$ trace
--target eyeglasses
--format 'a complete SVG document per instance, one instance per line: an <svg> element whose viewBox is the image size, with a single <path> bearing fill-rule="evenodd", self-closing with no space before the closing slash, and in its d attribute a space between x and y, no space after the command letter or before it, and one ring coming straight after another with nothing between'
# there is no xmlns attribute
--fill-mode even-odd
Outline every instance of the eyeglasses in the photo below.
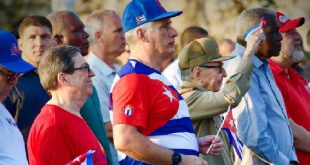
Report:
<svg viewBox="0 0 310 165"><path fill-rule="evenodd" d="M219 70L218 74L221 74L223 71L223 64L215 66L206 65L202 65L198 67L207 68L218 68Z"/></svg>
<svg viewBox="0 0 310 165"><path fill-rule="evenodd" d="M73 72L77 70L87 71L89 74L91 71L89 64L85 63L84 66L79 67L75 68L72 69Z"/></svg>
<svg viewBox="0 0 310 165"><path fill-rule="evenodd" d="M4 76L6 76L8 84L9 83L11 83L17 80L21 75L20 73L13 73L15 72L8 73L4 72L6 71L0 70L0 74Z"/></svg>

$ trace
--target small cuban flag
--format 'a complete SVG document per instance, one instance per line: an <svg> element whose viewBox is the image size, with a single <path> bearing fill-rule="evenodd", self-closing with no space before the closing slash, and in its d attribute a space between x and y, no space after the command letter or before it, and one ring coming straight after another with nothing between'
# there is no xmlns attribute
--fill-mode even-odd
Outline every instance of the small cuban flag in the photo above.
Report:
<svg viewBox="0 0 310 165"><path fill-rule="evenodd" d="M93 165L93 161L92 157L95 151L96 150L90 150L85 153L79 156L72 161L66 164L67 165Z"/></svg>
<svg viewBox="0 0 310 165"><path fill-rule="evenodd" d="M229 110L226 117L224 121L224 123L222 127L222 130L226 131L227 134L230 142L233 146L235 150L235 151L240 159L241 161L242 159L242 152L243 144L237 135L237 129L234 122L232 114L232 110Z"/></svg>
<svg viewBox="0 0 310 165"><path fill-rule="evenodd" d="M136 17L136 21L139 25L140 24L145 21L146 21L146 17L143 15Z"/></svg>

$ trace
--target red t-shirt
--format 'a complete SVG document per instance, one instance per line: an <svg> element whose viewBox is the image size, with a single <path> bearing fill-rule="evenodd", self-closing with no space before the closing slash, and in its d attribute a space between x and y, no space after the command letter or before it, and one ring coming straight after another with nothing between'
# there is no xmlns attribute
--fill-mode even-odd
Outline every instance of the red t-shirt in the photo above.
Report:
<svg viewBox="0 0 310 165"><path fill-rule="evenodd" d="M310 132L310 88L307 83L301 75L296 72L293 68L289 68L287 75L284 69L276 63L269 59L271 69L275 79L277 85L282 94L286 108L289 119L290 117L293 121L302 126L308 131ZM297 151L297 155L300 165L305 165L309 164L310 160L310 154L299 150L295 150Z"/></svg>
<svg viewBox="0 0 310 165"><path fill-rule="evenodd" d="M89 150L95 150L93 157L94 164L101 165L106 165L107 161L106 156L103 150L95 136L90 129L84 120L81 118L68 112L57 106L46 104L42 109L40 113L35 120L32 126L29 134L28 143L28 151L29 161L30 165L63 165L71 161L80 155L84 154Z"/></svg>

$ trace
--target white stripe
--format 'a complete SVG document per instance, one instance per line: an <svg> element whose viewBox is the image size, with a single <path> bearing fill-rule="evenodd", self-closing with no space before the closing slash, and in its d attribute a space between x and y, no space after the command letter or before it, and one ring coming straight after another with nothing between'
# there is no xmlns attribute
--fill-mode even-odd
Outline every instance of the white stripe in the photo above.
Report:
<svg viewBox="0 0 310 165"><path fill-rule="evenodd" d="M166 77L160 74L154 72L154 73L148 75L149 78L153 80L158 80L165 84L165 85L170 86L172 85L167 79Z"/></svg>
<svg viewBox="0 0 310 165"><path fill-rule="evenodd" d="M179 106L177 114L174 115L172 119L179 119L184 117L188 117L190 116L189 113L188 107L185 101L186 100L179 100Z"/></svg>
<svg viewBox="0 0 310 165"><path fill-rule="evenodd" d="M116 74L110 89L110 93L112 93L113 89L116 84L120 79L119 75L117 74Z"/></svg>
<svg viewBox="0 0 310 165"><path fill-rule="evenodd" d="M157 144L165 147L171 149L185 149L194 150L198 152L198 143L194 133L173 133L172 134L164 135L152 136L148 136L151 141Z"/></svg>

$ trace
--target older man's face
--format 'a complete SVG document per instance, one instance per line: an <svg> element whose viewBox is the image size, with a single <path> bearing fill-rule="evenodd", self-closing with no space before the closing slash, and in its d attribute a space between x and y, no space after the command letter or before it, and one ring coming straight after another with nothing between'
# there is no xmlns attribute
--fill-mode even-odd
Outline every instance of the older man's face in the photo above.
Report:
<svg viewBox="0 0 310 165"><path fill-rule="evenodd" d="M171 21L168 17L167 19L160 20L153 23L153 26L151 30L150 28L148 35L151 43L153 44L155 53L160 55L164 57L162 58L165 59L170 56L175 52L175 37L177 36L177 32L176 31L171 25Z"/></svg>
<svg viewBox="0 0 310 165"><path fill-rule="evenodd" d="M267 18L266 27L264 28L264 32L266 36L266 39L262 44L259 49L257 54L259 57L260 58L264 59L268 58L272 56L278 56L280 52L281 48L281 43L282 37L279 31L279 25L275 18Z"/></svg>
<svg viewBox="0 0 310 165"><path fill-rule="evenodd" d="M298 62L298 59L301 60L300 58L304 57L303 56L302 38L301 38L300 34L295 30L297 29L294 29L289 31L282 33L281 32L283 39L281 43L281 53L280 51L281 56L283 56L287 58L293 62Z"/></svg>
<svg viewBox="0 0 310 165"><path fill-rule="evenodd" d="M2 67L0 67L0 102L4 101L5 100L12 89L12 88L16 83L18 76L19 75L14 73Z"/></svg>

